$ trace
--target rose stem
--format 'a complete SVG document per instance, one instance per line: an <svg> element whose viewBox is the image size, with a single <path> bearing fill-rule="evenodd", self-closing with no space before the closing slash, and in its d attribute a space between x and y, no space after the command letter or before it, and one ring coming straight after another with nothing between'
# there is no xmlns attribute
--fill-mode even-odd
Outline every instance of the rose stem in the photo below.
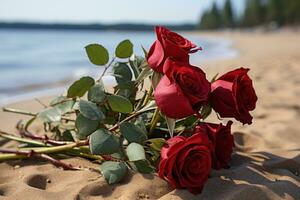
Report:
<svg viewBox="0 0 300 200"><path fill-rule="evenodd" d="M159 110L160 109L156 108L152 117L150 124L151 124L149 132L150 136L152 134L156 126L156 125L160 119L160 115Z"/></svg>
<svg viewBox="0 0 300 200"><path fill-rule="evenodd" d="M109 64L105 67L99 79L97 80L100 81L105 74L108 69L113 63L115 61L116 57L113 57Z"/></svg>
<svg viewBox="0 0 300 200"><path fill-rule="evenodd" d="M77 170L81 169L77 167L73 167L71 164L67 164L56 159L48 155L42 153L38 153L32 150L30 151L23 151L8 149L4 149L0 148L0 152L5 153L1 155L0 156L0 160L4 158L8 159L14 157L10 155L14 155L18 157L19 158L40 158L48 161L57 167L61 167L65 170Z"/></svg>
<svg viewBox="0 0 300 200"><path fill-rule="evenodd" d="M13 113L26 115L31 116L37 116L37 113L34 113L26 111L16 109L8 108L3 107L3 109L2 107L3 112L9 112ZM61 119L69 121L74 121L75 123L75 120L70 118L64 117L62 115Z"/></svg>
<svg viewBox="0 0 300 200"><path fill-rule="evenodd" d="M20 130L19 133L22 137L26 137L34 140L40 140L44 143L46 144L57 145L64 145L70 143L72 142L63 141L59 141L50 139L49 138L47 135L41 136L39 136L30 132L24 130Z"/></svg>
<svg viewBox="0 0 300 200"><path fill-rule="evenodd" d="M19 137L8 133L0 130L0 137L5 138L7 139L16 141L24 143L31 144L33 145L46 147L47 145L44 143L37 141L29 139Z"/></svg>
<svg viewBox="0 0 300 200"><path fill-rule="evenodd" d="M78 141L80 142L76 142L69 144L58 146L52 146L38 149L33 152L38 153L43 153L48 154L53 153L57 153L73 149L73 148L82 146L87 145L86 141ZM15 159L15 156L18 156L18 154L14 153L10 154L7 154L6 157L2 157L2 159ZM0 156L0 160L1 162L1 158ZM2 154L1 156L3 156Z"/></svg>
<svg viewBox="0 0 300 200"><path fill-rule="evenodd" d="M109 131L113 131L117 129L121 123L129 121L144 113L149 111L150 110L147 110L143 111L137 111L133 113L129 116L125 118L125 119L118 123L113 126L114 127L109 128Z"/></svg>
<svg viewBox="0 0 300 200"><path fill-rule="evenodd" d="M22 138L13 135L2 131L0 129L0 137L13 140L20 142L21 142L38 146L40 147L36 147L22 148L28 150L41 151L47 149L48 149L49 146L48 146L44 143L33 140ZM73 155L81 157L88 159L96 160L101 162L104 160L102 156L89 154L89 153L82 152L82 148L87 147L85 145L81 146L78 146L79 149L76 148L68 150L67 152L63 152L69 155ZM20 159L20 157L19 155L15 155L17 156L10 158L13 159ZM86 142L88 141L83 141ZM0 159L1 161L1 157Z"/></svg>
<svg viewBox="0 0 300 200"><path fill-rule="evenodd" d="M153 87L150 87L149 91L148 91L145 99L144 100L143 106L147 105L147 104L150 100L152 96L153 92Z"/></svg>

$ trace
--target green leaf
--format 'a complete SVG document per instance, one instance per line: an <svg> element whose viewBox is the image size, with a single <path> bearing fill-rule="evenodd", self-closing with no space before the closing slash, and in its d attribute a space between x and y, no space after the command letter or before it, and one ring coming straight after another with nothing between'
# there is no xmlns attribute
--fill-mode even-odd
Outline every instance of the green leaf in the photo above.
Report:
<svg viewBox="0 0 300 200"><path fill-rule="evenodd" d="M142 82L145 78L151 75L153 71L151 69L148 65L146 68L142 70L142 71L137 78L136 81L138 83Z"/></svg>
<svg viewBox="0 0 300 200"><path fill-rule="evenodd" d="M126 151L129 161L132 161L145 160L146 158L145 152L143 146L137 143L130 143L127 148Z"/></svg>
<svg viewBox="0 0 300 200"><path fill-rule="evenodd" d="M217 74L219 73L215 74L211 80L211 83L215 82L219 74Z"/></svg>
<svg viewBox="0 0 300 200"><path fill-rule="evenodd" d="M115 77L118 84L120 84L131 81L132 77L132 73L129 67L126 63L124 63L118 62L114 64L113 69L113 74Z"/></svg>
<svg viewBox="0 0 300 200"><path fill-rule="evenodd" d="M130 102L134 102L136 98L135 98L137 90L137 87L134 81L128 81L130 82L126 82L118 85L114 87L115 91L116 91L115 94L121 96L122 96L129 99L130 100L132 101Z"/></svg>
<svg viewBox="0 0 300 200"><path fill-rule="evenodd" d="M211 113L212 111L212 107L210 105L207 105L203 106L201 110L201 114L200 114L202 117L202 119L206 119Z"/></svg>
<svg viewBox="0 0 300 200"><path fill-rule="evenodd" d="M141 65L145 62L145 58L141 57L142 56L137 56L133 54L132 59L129 60L129 64L130 64L132 70L133 70L135 78L137 78L141 72L142 68L141 70Z"/></svg>
<svg viewBox="0 0 300 200"><path fill-rule="evenodd" d="M48 122L57 122L61 120L61 112L55 107L52 107L48 108L38 113L37 117L39 117L42 121L47 123Z"/></svg>
<svg viewBox="0 0 300 200"><path fill-rule="evenodd" d="M142 46L141 46L144 53L145 58L147 58L148 54L147 50Z"/></svg>
<svg viewBox="0 0 300 200"><path fill-rule="evenodd" d="M199 119L195 116L194 115L187 117L183 119L178 120L176 123L176 127L178 127L182 126L187 127L192 125Z"/></svg>
<svg viewBox="0 0 300 200"><path fill-rule="evenodd" d="M148 111L155 110L157 108L155 100L151 100L148 104L138 111L136 112L138 113L147 112Z"/></svg>
<svg viewBox="0 0 300 200"><path fill-rule="evenodd" d="M90 120L90 119L85 117L81 114L79 114L76 119L75 124L76 127L78 131L77 134L79 139L84 139L91 134L97 130L99 126L99 122L94 120Z"/></svg>
<svg viewBox="0 0 300 200"><path fill-rule="evenodd" d="M170 137L173 137L175 127L176 121L176 120L171 118L165 117L167 125L169 131Z"/></svg>
<svg viewBox="0 0 300 200"><path fill-rule="evenodd" d="M86 76L88 77L83 77L76 81L70 86L68 90L67 97L72 98L77 97L81 97L93 86L95 82L93 78Z"/></svg>
<svg viewBox="0 0 300 200"><path fill-rule="evenodd" d="M31 125L36 119L37 117L36 116L32 118L26 122L24 129L27 131L28 129Z"/></svg>
<svg viewBox="0 0 300 200"><path fill-rule="evenodd" d="M134 53L132 57L134 58L131 60L129 60L129 62L130 66L134 73L134 77L137 78L140 73L140 71L138 67L139 67L138 64L138 60L136 55Z"/></svg>
<svg viewBox="0 0 300 200"><path fill-rule="evenodd" d="M144 121L142 116L141 116L139 117L138 117L134 123L138 128L139 126L140 131L141 130L146 136L148 132Z"/></svg>
<svg viewBox="0 0 300 200"><path fill-rule="evenodd" d="M91 152L93 154L108 155L113 153L118 152L119 148L119 141L117 137L115 136L109 131L105 129L101 128L91 134L89 143Z"/></svg>
<svg viewBox="0 0 300 200"><path fill-rule="evenodd" d="M124 122L120 124L120 130L122 134L125 138L127 140L131 143L131 142L140 143L141 143L147 139L147 135L137 126L131 123L127 122Z"/></svg>
<svg viewBox="0 0 300 200"><path fill-rule="evenodd" d="M155 89L159 82L162 77L162 74L154 71L152 77L151 76L151 81L153 89Z"/></svg>
<svg viewBox="0 0 300 200"><path fill-rule="evenodd" d="M125 40L121 42L120 42L117 47L115 51L115 55L119 58L126 58L130 57L133 53L133 44L129 41L131 40Z"/></svg>
<svg viewBox="0 0 300 200"><path fill-rule="evenodd" d="M80 112L83 116L92 120L102 120L106 117L105 116L100 110L95 103L89 102L90 101L81 100L79 103L79 108Z"/></svg>
<svg viewBox="0 0 300 200"><path fill-rule="evenodd" d="M128 170L127 166L124 163L120 162L107 161L100 165L101 172L105 178L108 184L112 184L120 182L126 175Z"/></svg>
<svg viewBox="0 0 300 200"><path fill-rule="evenodd" d="M155 172L155 168L151 166L149 162L146 160L137 160L139 161L130 162L130 165L134 170L140 172L138 173L150 174L148 173L153 173Z"/></svg>
<svg viewBox="0 0 300 200"><path fill-rule="evenodd" d="M74 107L75 101L73 100L65 100L64 102L59 103L53 107L56 107L62 115L63 114L64 114L73 110L73 105Z"/></svg>
<svg viewBox="0 0 300 200"><path fill-rule="evenodd" d="M103 102L103 101L105 98L105 93L103 85L99 83L100 84L96 84L89 89L88 94L88 100L93 102L95 103L99 103Z"/></svg>
<svg viewBox="0 0 300 200"><path fill-rule="evenodd" d="M149 145L153 150L160 151L163 146L166 142L166 140L162 138L153 138L155 139L150 139L146 141L147 145L148 143Z"/></svg>
<svg viewBox="0 0 300 200"><path fill-rule="evenodd" d="M72 131L68 130L65 130L62 134L62 139L65 141L75 141L73 136Z"/></svg>
<svg viewBox="0 0 300 200"><path fill-rule="evenodd" d="M96 65L101 66L107 64L109 60L109 54L106 48L101 45L97 44L91 44L85 47L86 51L86 52L91 63L92 63Z"/></svg>
<svg viewBox="0 0 300 200"><path fill-rule="evenodd" d="M124 97L117 95L111 95L107 97L109 106L110 106L113 111L123 113L131 113L133 110L133 106L129 100Z"/></svg>

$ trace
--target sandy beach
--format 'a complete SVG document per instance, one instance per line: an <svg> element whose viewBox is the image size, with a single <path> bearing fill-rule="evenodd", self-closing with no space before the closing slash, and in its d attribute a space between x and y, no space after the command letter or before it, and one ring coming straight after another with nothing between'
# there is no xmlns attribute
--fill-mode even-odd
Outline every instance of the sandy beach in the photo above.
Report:
<svg viewBox="0 0 300 200"><path fill-rule="evenodd" d="M196 196L185 190L172 190L166 182L154 175L135 174L130 176L120 184L108 186L98 172L84 171L64 171L44 162L34 162L29 160L0 163L0 199L22 200L49 199L74 199L78 200L95 199L144 200L148 199L171 200L216 199L214 200L280 199L295 200L300 199L300 84L300 33L288 30L272 33L250 32L246 33L234 32L204 33L194 33L192 34L213 37L224 37L233 41L233 47L239 50L240 55L236 58L211 62L204 65L209 80L218 72L222 74L229 70L240 67L250 68L250 76L252 77L259 100L256 109L253 113L254 118L252 126L242 126L236 122L232 129L235 139L235 152L231 161L231 168L218 171L213 171L201 194ZM29 119L23 116L0 111L0 129L11 133L15 132L14 127L20 119ZM33 99L7 106L35 112L43 108L41 104ZM98 165L79 158L65 159L66 163L99 169ZM16 144L0 140L0 146L10 147ZM39 99L46 104L50 101L49 97ZM42 132L42 127L35 127L35 132ZM212 116L209 120L215 120Z"/></svg>

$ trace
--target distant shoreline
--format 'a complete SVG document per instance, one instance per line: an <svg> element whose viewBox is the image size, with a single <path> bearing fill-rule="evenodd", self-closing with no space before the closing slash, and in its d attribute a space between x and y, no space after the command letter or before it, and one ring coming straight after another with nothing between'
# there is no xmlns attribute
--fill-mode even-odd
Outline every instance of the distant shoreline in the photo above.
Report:
<svg viewBox="0 0 300 200"><path fill-rule="evenodd" d="M94 31L101 30L105 30L128 31L153 31L154 27L158 24L149 24L135 23L137 24L129 23L107 24L79 24L57 23L42 23L16 22L0 22L0 29L19 29L42 30L89 30ZM165 24L161 24L164 26L173 30L182 31L187 31L196 30L196 26L193 24L181 24L177 25Z"/></svg>

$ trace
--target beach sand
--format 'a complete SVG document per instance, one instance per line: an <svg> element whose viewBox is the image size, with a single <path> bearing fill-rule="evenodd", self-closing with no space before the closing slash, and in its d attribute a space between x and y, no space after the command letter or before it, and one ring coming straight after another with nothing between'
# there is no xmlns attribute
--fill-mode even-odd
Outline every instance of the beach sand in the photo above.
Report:
<svg viewBox="0 0 300 200"><path fill-rule="evenodd" d="M44 162L22 161L0 163L0 199L78 199L103 199L138 200L149 199L172 200L214 199L218 200L289 199L300 199L300 74L300 32L281 31L274 33L262 33L256 32L242 33L236 32L202 33L200 34L211 37L223 37L231 39L235 48L240 51L240 57L232 59L212 62L203 65L209 79L217 72L221 74L227 71L239 67L248 67L259 98L256 109L253 113L254 118L252 126L243 126L236 122L232 128L235 139L235 152L231 161L231 168L218 171L213 171L203 190L202 194L195 196L184 190L172 190L168 184L154 175L143 175L139 174L131 175L120 184L108 186L98 172L84 171L64 171ZM15 123L21 118L25 119L23 116L0 112L0 129L5 131L14 132ZM35 112L42 108L37 101L27 101L8 106ZM99 165L77 158L63 160L78 166L91 167L97 169ZM0 145L8 147L15 144L0 141ZM49 102L49 98L41 98L44 103ZM36 127L37 133L42 131L40 127ZM214 120L214 116L209 119Z"/></svg>

